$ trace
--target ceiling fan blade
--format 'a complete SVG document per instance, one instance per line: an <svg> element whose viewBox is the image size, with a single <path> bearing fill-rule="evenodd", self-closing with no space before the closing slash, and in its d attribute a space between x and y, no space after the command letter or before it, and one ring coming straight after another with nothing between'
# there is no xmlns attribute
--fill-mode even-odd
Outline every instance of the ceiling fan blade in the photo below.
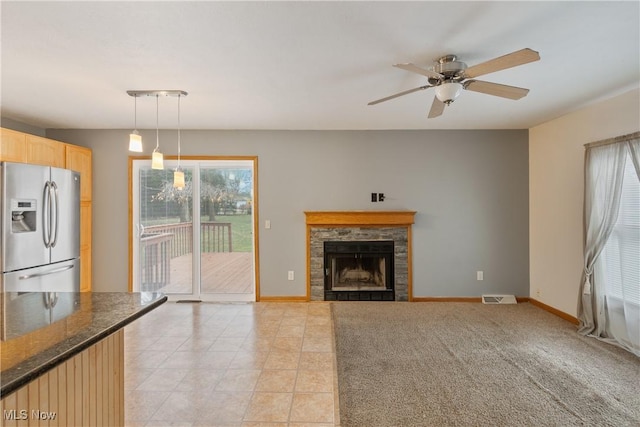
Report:
<svg viewBox="0 0 640 427"><path fill-rule="evenodd" d="M465 81L463 85L466 90L473 91L495 96L516 100L520 99L528 94L529 90L528 89L483 81L473 80Z"/></svg>
<svg viewBox="0 0 640 427"><path fill-rule="evenodd" d="M424 69L415 65L411 63L404 63L402 64L395 64L392 66L399 68L429 77L438 79L442 79L444 76L440 74L430 70Z"/></svg>
<svg viewBox="0 0 640 427"><path fill-rule="evenodd" d="M467 68L464 72L464 76L467 78L472 78L510 68L532 62L536 61L540 59L539 53L528 48L520 50Z"/></svg>
<svg viewBox="0 0 640 427"><path fill-rule="evenodd" d="M398 97L412 93L417 91L426 89L433 86L427 85L423 86L408 90L392 95L376 100L370 102L366 105L373 105L393 99Z"/></svg>
<svg viewBox="0 0 640 427"><path fill-rule="evenodd" d="M439 116L443 113L445 106L446 105L435 96L430 110L428 116L428 118L434 118Z"/></svg>

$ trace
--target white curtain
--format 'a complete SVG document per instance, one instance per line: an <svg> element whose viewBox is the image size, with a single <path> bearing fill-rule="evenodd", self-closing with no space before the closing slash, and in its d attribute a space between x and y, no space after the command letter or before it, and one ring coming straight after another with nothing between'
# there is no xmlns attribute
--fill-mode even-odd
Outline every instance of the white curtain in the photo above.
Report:
<svg viewBox="0 0 640 427"><path fill-rule="evenodd" d="M640 309L635 297L629 300L607 297L608 283L607 284L606 258L629 255L616 253L617 247L610 249L607 243L617 223L625 174L625 167L632 164L635 176L627 174L627 179L640 179L640 134L636 134L604 144L595 144L586 147L585 158L585 178L584 223L585 230L584 267L581 296L578 306L578 315L580 322L579 333L590 335L624 347L640 356ZM622 278L626 281L627 290L630 286L640 287L640 283L629 283L629 280L636 281L638 276ZM637 272L640 267L640 259L637 264L631 268ZM598 260L606 246L606 253L602 260ZM637 250L637 244L633 247ZM631 259L632 264L635 255Z"/></svg>
<svg viewBox="0 0 640 427"><path fill-rule="evenodd" d="M630 151L631 157L635 170L637 176L640 181L640 137L628 141L628 146Z"/></svg>

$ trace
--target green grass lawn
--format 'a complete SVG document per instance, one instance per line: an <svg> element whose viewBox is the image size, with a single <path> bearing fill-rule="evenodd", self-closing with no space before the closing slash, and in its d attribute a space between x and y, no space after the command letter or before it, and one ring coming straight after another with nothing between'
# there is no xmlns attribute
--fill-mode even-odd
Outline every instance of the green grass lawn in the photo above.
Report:
<svg viewBox="0 0 640 427"><path fill-rule="evenodd" d="M253 245L253 235L252 228L253 230L252 215L216 215L216 222L226 222L231 223L233 250L233 252L251 252Z"/></svg>

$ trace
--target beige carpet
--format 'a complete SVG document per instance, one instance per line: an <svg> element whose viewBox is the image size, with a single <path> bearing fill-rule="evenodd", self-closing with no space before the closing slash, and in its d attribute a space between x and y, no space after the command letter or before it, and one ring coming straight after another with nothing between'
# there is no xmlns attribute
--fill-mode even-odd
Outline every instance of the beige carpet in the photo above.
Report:
<svg viewBox="0 0 640 427"><path fill-rule="evenodd" d="M640 359L621 349L577 334L575 326L528 303L502 306L464 303L337 302L332 304L335 325L341 422L342 427L431 426L640 426Z"/></svg>

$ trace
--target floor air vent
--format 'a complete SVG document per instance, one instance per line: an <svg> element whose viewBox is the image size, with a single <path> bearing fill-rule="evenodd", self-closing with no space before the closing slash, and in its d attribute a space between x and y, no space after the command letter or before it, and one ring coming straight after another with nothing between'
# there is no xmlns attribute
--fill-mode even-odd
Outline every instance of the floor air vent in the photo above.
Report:
<svg viewBox="0 0 640 427"><path fill-rule="evenodd" d="M482 300L483 304L518 304L514 295L483 295Z"/></svg>

